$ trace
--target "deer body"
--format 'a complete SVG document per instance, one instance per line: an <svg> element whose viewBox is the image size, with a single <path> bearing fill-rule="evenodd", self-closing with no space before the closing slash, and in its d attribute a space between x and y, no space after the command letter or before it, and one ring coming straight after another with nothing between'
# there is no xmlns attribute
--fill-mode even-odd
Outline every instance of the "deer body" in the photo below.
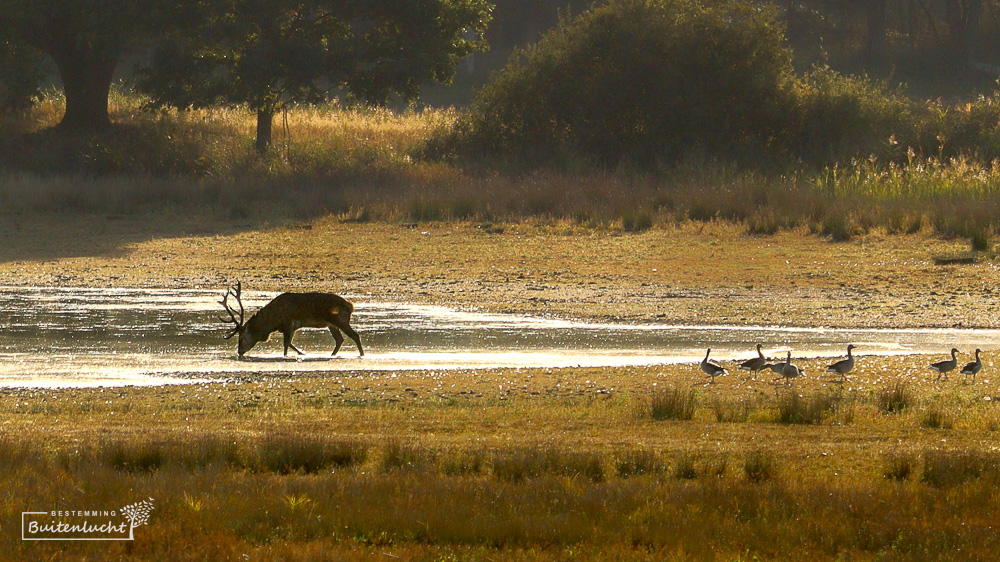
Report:
<svg viewBox="0 0 1000 562"><path fill-rule="evenodd" d="M351 302L335 294L314 292L306 293L283 293L261 308L247 322L242 322L243 310L240 298L240 287L238 283L236 289L227 291L226 298L232 293L240 307L238 320L235 309L230 309L225 299L223 303L236 326L228 337L239 334L238 353L241 357L261 341L267 341L273 333L279 332L283 335L284 353L287 357L289 347L299 354L304 353L293 345L292 340L296 331L301 328L328 328L337 343L331 355L336 355L345 340L342 332L347 334L357 345L361 357L364 353L359 335L350 327L350 319L354 309Z"/></svg>

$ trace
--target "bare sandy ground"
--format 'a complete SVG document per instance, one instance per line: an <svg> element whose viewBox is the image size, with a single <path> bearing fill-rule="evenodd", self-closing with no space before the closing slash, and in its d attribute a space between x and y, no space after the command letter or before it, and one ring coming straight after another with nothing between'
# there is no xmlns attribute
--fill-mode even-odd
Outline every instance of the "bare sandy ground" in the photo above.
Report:
<svg viewBox="0 0 1000 562"><path fill-rule="evenodd" d="M254 290L326 290L352 296L356 301L385 300L443 304L485 310L635 322L854 327L998 327L998 304L993 295L1000 275L996 263L987 259L941 265L941 259L966 254L968 242L921 235L895 236L870 235L847 242L835 242L800 231L768 236L747 236L739 226L726 224L688 224L631 234L612 230L586 230L570 223L530 223L498 225L467 223L394 224L346 223L332 217L311 222L270 225L210 221L189 217L42 217L6 216L0 224L0 284L10 286L44 286L220 288L238 279Z"/></svg>

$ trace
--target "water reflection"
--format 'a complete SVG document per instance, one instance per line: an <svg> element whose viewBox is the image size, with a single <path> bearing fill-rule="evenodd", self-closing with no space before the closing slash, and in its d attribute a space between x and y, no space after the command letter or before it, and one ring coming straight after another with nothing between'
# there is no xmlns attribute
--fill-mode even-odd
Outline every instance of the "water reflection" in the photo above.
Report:
<svg viewBox="0 0 1000 562"><path fill-rule="evenodd" d="M0 287L0 386L80 386L190 382L191 378L218 379L238 372L291 373L308 371L646 365L698 361L710 345L716 360L752 357L754 344L760 341L773 356L792 348L796 357L841 356L847 343L856 343L860 355L944 352L953 345L963 348L1000 346L1000 333L994 330L858 330L764 327L636 325L599 323L462 311L437 306L365 302L364 298L345 295L357 304L353 324L361 335L368 353L362 360L348 339L338 358L329 358L334 342L327 331L299 331L295 343L309 354L303 358L283 358L278 334L269 344L259 344L246 361L236 361L234 340L222 340L228 329L219 319L222 290L109 289ZM276 293L246 292L244 297L249 313L270 300Z"/></svg>

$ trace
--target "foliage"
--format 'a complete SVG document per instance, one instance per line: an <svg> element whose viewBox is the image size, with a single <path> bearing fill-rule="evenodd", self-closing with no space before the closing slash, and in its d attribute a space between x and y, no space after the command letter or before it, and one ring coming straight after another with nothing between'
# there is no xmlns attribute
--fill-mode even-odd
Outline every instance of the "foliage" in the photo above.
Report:
<svg viewBox="0 0 1000 562"><path fill-rule="evenodd" d="M897 156L906 151L899 146L912 146L918 135L918 115L925 115L900 92L890 89L886 84L875 82L865 77L844 76L825 66L818 66L793 81L791 119L786 123L784 134L787 140L781 147L788 150L787 157L821 165L848 161L852 158L874 154L885 156Z"/></svg>
<svg viewBox="0 0 1000 562"><path fill-rule="evenodd" d="M39 84L42 80L41 63L41 55L37 50L25 44L3 39L4 34L0 34L0 111L24 111L40 95Z"/></svg>
<svg viewBox="0 0 1000 562"><path fill-rule="evenodd" d="M7 56L14 56L19 96L23 95L38 75L39 52L51 57L59 73L67 99L66 112L60 124L65 128L91 131L106 128L110 125L107 109L109 91L115 69L126 52L170 30L181 29L193 21L198 21L207 2L188 0L179 3L160 0L127 1L123 0L84 0L68 2L50 2L39 0L0 0L0 45L6 45Z"/></svg>
<svg viewBox="0 0 1000 562"><path fill-rule="evenodd" d="M738 154L750 159L762 155L777 132L773 127L785 107L791 56L783 44L781 28L769 10L739 2L723 2L707 7L693 0L619 0L594 9L546 34L537 45L515 55L504 70L478 95L465 119L459 125L459 137L441 139L440 151L457 150L456 142L471 154L480 151L538 162L571 158L592 159L608 166L623 163L646 165L661 161L672 162L693 151Z"/></svg>
<svg viewBox="0 0 1000 562"><path fill-rule="evenodd" d="M353 0L345 2L301 2L290 0L235 0L225 4L192 31L159 44L150 63L142 69L137 87L150 96L150 107L204 108L216 105L245 106L258 113L258 149L270 144L270 119L278 110L293 104L319 104L336 90L364 102L385 103L391 95L412 99L424 82L450 80L457 60L484 46L483 42L467 38L467 33L479 37L489 20L489 5L483 0L421 0L405 2L383 2L372 0Z"/></svg>

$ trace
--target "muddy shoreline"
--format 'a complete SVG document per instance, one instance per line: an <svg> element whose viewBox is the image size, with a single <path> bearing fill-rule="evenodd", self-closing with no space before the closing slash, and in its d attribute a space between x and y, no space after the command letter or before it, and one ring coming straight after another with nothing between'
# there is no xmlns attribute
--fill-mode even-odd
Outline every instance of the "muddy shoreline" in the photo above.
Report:
<svg viewBox="0 0 1000 562"><path fill-rule="evenodd" d="M344 223L334 217L295 225L206 224L202 221L53 217L0 227L0 286L143 287L177 289L221 289L237 278L254 291L323 290L354 295L354 299L445 305L459 309L614 322L652 322L685 325L718 324L850 328L1000 328L1000 302L995 297L1000 271L987 257L974 257L971 262L940 265L940 257L966 254L967 242L921 235L891 236L872 235L837 243L799 231L764 237L747 236L736 224L687 224L633 234L610 231L580 231L569 225L541 223L508 224L502 232L482 230L481 225L443 223L416 225Z"/></svg>

